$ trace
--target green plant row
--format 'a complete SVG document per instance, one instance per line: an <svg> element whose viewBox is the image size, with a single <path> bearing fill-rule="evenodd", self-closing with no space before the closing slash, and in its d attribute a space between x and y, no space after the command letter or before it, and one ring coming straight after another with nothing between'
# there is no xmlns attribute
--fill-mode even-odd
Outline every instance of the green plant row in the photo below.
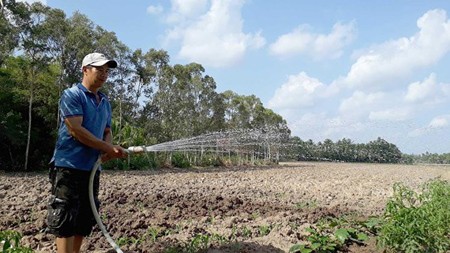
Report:
<svg viewBox="0 0 450 253"><path fill-rule="evenodd" d="M110 161L101 166L105 169L134 170L142 170L171 167L180 168L190 168L194 166L202 167L225 166L241 165L244 164L261 165L270 163L270 161L259 160L249 161L235 155L223 156L219 154L207 153L202 155L190 152L152 152L136 155L132 155L127 159Z"/></svg>

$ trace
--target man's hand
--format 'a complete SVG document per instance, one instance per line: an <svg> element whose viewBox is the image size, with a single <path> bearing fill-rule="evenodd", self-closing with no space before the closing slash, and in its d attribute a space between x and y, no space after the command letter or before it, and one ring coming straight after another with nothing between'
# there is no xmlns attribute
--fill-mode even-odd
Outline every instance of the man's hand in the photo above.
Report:
<svg viewBox="0 0 450 253"><path fill-rule="evenodd" d="M112 158L107 155L109 154L103 153L101 156L101 162L104 163L112 159Z"/></svg>
<svg viewBox="0 0 450 253"><path fill-rule="evenodd" d="M128 156L128 153L125 149L118 145L111 145L111 146L108 150L108 152L104 153L102 156L102 161L105 161L117 158L124 158Z"/></svg>

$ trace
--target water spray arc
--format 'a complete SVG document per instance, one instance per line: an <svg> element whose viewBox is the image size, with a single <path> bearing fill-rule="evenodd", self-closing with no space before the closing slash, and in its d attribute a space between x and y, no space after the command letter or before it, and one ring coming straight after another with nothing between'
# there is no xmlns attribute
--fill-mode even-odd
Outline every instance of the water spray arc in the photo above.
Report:
<svg viewBox="0 0 450 253"><path fill-rule="evenodd" d="M149 146L138 146L128 148L132 152L199 152L202 154L207 152L216 153L248 153L258 154L265 153L265 158L271 158L271 150L276 151L288 140L287 134L268 128L264 129L253 129L235 130L223 132L218 132L210 133L194 137L181 139Z"/></svg>
<svg viewBox="0 0 450 253"><path fill-rule="evenodd" d="M256 148L262 146L268 150L270 159L270 154L271 146L280 147L286 141L287 135L276 130L267 128L265 129L237 130L222 132L218 132L206 134L195 137L182 139L158 144L149 146L133 146L128 148L127 151L130 154L154 152L186 151L205 152L247 152ZM124 253L115 242L109 234L101 220L95 204L94 197L93 184L95 175L101 164L101 158L99 157L91 172L89 182L89 198L92 211L97 224L109 243L117 253Z"/></svg>

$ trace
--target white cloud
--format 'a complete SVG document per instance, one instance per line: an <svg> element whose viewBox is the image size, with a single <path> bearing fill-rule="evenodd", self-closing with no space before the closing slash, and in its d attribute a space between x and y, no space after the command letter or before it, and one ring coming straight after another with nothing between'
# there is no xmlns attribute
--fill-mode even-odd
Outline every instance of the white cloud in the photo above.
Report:
<svg viewBox="0 0 450 253"><path fill-rule="evenodd" d="M411 83L408 87L407 93L405 96L405 100L409 102L419 102L427 100L429 98L434 96L437 90L436 78L436 74L431 74L429 77L422 82L417 82Z"/></svg>
<svg viewBox="0 0 450 253"><path fill-rule="evenodd" d="M301 25L295 29L290 33L282 35L276 40L276 42L270 45L270 52L275 55L281 57L292 57L301 54L308 55L316 60L339 58L343 52L343 48L352 42L356 34L356 30L354 22L347 24L336 23L329 34L317 34L310 32L310 27L306 25Z"/></svg>
<svg viewBox="0 0 450 253"><path fill-rule="evenodd" d="M369 117L370 120L377 121L393 121L391 122L400 121L410 120L414 112L411 107L401 107L399 108L390 108L382 110L370 112Z"/></svg>
<svg viewBox="0 0 450 253"><path fill-rule="evenodd" d="M269 102L269 107L272 108L279 109L292 108L299 109L299 107L305 107L312 106L315 100L323 94L323 90L325 89L325 85L318 80L314 78L309 77L305 72L302 72L297 75L292 75L288 77L288 81L276 90L275 94Z"/></svg>
<svg viewBox="0 0 450 253"><path fill-rule="evenodd" d="M306 113L302 115L297 115L297 119L289 121L289 128L299 136L305 138L305 135L309 139L316 141L326 139L324 138L324 132L327 130L326 123L328 121L328 117L326 113L323 112L319 113Z"/></svg>
<svg viewBox="0 0 450 253"><path fill-rule="evenodd" d="M430 10L417 20L417 25L420 31L409 38L402 38L384 43L373 47L361 55L352 66L350 71L343 80L347 86L354 87L379 88L388 85L393 85L404 79L415 70L434 64L450 51L450 23L444 10Z"/></svg>
<svg viewBox="0 0 450 253"><path fill-rule="evenodd" d="M439 83L436 72L440 72L438 62L450 53L450 21L444 10L430 10L417 20L417 32L408 37L403 37L389 41L361 50L347 74L339 77L329 83L324 83L318 78L309 76L303 71L289 77L275 92L268 105L286 119L293 134L303 138L321 141L327 138L334 140L349 138L354 141L366 142L380 137L407 146L412 150L426 150L428 143L441 143L442 136L450 130L450 115L434 116L446 111L450 103L450 83ZM287 56L298 54L321 56L313 47L320 37L310 32L307 27L299 27L294 31L279 38L271 47L272 53L278 56ZM327 52L337 52L343 48L344 43ZM422 76L424 71L431 71L428 75ZM411 143L418 145L413 147Z"/></svg>
<svg viewBox="0 0 450 253"><path fill-rule="evenodd" d="M343 100L340 105L339 110L340 114L346 118L357 119L363 120L367 118L371 111L383 105L387 94L381 92L373 93L369 93L367 94L361 91L355 91L352 96Z"/></svg>
<svg viewBox="0 0 450 253"><path fill-rule="evenodd" d="M437 78L435 73L431 73L428 77L421 82L415 82L411 83L408 87L407 92L404 98L406 102L413 103L417 105L434 105L447 102L450 97L450 84L440 83L437 82Z"/></svg>
<svg viewBox="0 0 450 253"><path fill-rule="evenodd" d="M431 120L430 124L429 122L429 127L432 128L443 128L449 126L450 116L450 115L445 115L443 116L439 116Z"/></svg>
<svg viewBox="0 0 450 253"><path fill-rule="evenodd" d="M168 23L172 23L176 24L179 23L186 22L190 19L193 19L203 14L207 10L208 4L208 0L171 0L171 10L169 14L166 19Z"/></svg>
<svg viewBox="0 0 450 253"><path fill-rule="evenodd" d="M450 115L448 114L446 115L440 115L435 117L429 122L427 126L420 128L415 129L409 132L407 136L414 137L422 136L441 129L448 128L450 125Z"/></svg>
<svg viewBox="0 0 450 253"><path fill-rule="evenodd" d="M339 116L335 117L330 116L328 113L322 112L317 113L306 113L302 115L298 115L298 118L289 124L290 129L294 132L301 138L306 139L310 139L316 142L326 140L324 139L338 140L344 138L350 138L354 141L361 141L355 139L355 133L368 131L368 123L364 123L350 120L346 120Z"/></svg>
<svg viewBox="0 0 450 253"><path fill-rule="evenodd" d="M172 10L168 21L175 25L166 34L166 42L178 42L181 44L178 56L189 61L197 62L207 66L220 67L226 67L240 61L249 49L256 49L264 46L265 40L260 33L243 33L243 21L241 15L241 10L244 0L212 0L210 7L206 12L198 13L206 6L205 1L186 1L179 0L173 2ZM199 4L200 8L196 8Z"/></svg>
<svg viewBox="0 0 450 253"><path fill-rule="evenodd" d="M151 5L147 7L147 13L152 14L159 14L163 12L164 10L162 6L160 5Z"/></svg>

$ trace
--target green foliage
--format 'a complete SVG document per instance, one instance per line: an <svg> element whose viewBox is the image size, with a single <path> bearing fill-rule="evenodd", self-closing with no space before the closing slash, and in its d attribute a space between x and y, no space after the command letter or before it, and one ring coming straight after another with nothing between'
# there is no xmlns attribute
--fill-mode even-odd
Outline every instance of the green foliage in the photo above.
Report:
<svg viewBox="0 0 450 253"><path fill-rule="evenodd" d="M121 237L117 239L117 245L121 247L121 246L132 245L132 244L137 245L142 244L144 241L149 240L153 243L155 243L157 239L160 235L160 228L156 227L149 227L146 232L142 235L138 237L126 237L128 236Z"/></svg>
<svg viewBox="0 0 450 253"><path fill-rule="evenodd" d="M314 143L312 140L304 141L297 137L292 137L290 140L291 145L287 146L283 152L285 155L285 159L292 159L304 161L335 161L354 162L377 163L398 163L403 161L402 152L393 144L388 142L381 138L379 138L366 144L354 144L350 139L344 138L335 142L329 139L326 139L322 142Z"/></svg>
<svg viewBox="0 0 450 253"><path fill-rule="evenodd" d="M314 200L310 201L302 201L298 202L295 204L295 208L300 209L313 209L317 207L318 205L317 200Z"/></svg>
<svg viewBox="0 0 450 253"><path fill-rule="evenodd" d="M185 154L184 154L180 152L176 152L172 154L172 160L171 158L172 164L173 166L179 168L187 168L191 167L191 165L188 159Z"/></svg>
<svg viewBox="0 0 450 253"><path fill-rule="evenodd" d="M289 252L308 253L312 252L316 253L335 252L342 249L346 245L354 243L363 244L368 240L368 233L371 228L375 223L367 223L367 221L360 221L347 219L346 217L336 218L327 217L317 222L317 228L310 227L305 230L310 233L307 237L308 244L296 244L291 247Z"/></svg>
<svg viewBox="0 0 450 253"><path fill-rule="evenodd" d="M27 143L27 136L29 105L28 99L30 92L30 85L24 75L23 70L31 67L31 62L24 57L10 57L5 61L6 67L0 67L0 104L3 104L0 108L0 166L6 170L13 170L22 169L25 162L24 156ZM56 96L51 84L54 80L52 77L53 66L46 66L48 67L35 77L33 90L34 98L32 112L32 123L30 131L30 143L29 164L31 169L37 169L45 167L47 165L54 146L54 141L48 141L54 139L55 133L53 127L55 126L57 98L53 99Z"/></svg>
<svg viewBox="0 0 450 253"><path fill-rule="evenodd" d="M415 155L403 154L402 158L402 162L408 164L450 164L450 153L446 153L442 154L432 153L426 152L421 154Z"/></svg>
<svg viewBox="0 0 450 253"><path fill-rule="evenodd" d="M200 156L199 162L198 162L195 164L202 167L219 166L225 166L226 164L224 159L220 157L216 156L218 155L216 154L207 153Z"/></svg>
<svg viewBox="0 0 450 253"><path fill-rule="evenodd" d="M306 229L310 234L307 238L309 245L297 244L291 247L289 251L293 253L298 252L302 253L313 252L321 253L330 252L335 252L338 248L338 244L336 240L330 236L321 233L315 229L311 228Z"/></svg>
<svg viewBox="0 0 450 253"><path fill-rule="evenodd" d="M127 237L119 237L116 242L119 247L125 246L126 245L135 244L139 244L139 240L135 238Z"/></svg>
<svg viewBox="0 0 450 253"><path fill-rule="evenodd" d="M118 120L113 120L111 126L113 133L116 133L114 137L115 141L116 141L122 146L127 147L131 146L148 145L155 144L157 140L146 140L145 134L143 128L138 127L126 122L121 125Z"/></svg>
<svg viewBox="0 0 450 253"><path fill-rule="evenodd" d="M448 181L438 180L434 180L423 185L421 192L416 192L409 188L401 184L395 184L393 197L388 202L383 218L383 223L380 229L379 244L394 251L409 252L448 252L450 248L450 185Z"/></svg>
<svg viewBox="0 0 450 253"><path fill-rule="evenodd" d="M309 246L302 244L296 244L292 246L289 250L289 252L296 253L309 253L313 252L313 248L312 250Z"/></svg>
<svg viewBox="0 0 450 253"><path fill-rule="evenodd" d="M367 234L360 232L353 228L343 229L344 228L340 228L334 232L335 237L338 239L341 244L345 244L347 242L345 241L351 240L359 242L362 242L368 240L368 238Z"/></svg>
<svg viewBox="0 0 450 253"><path fill-rule="evenodd" d="M206 250L208 247L209 246L211 237L209 235L205 234L198 234L192 239L191 239L190 243L187 245L186 250L189 253L193 252L191 253L197 252L201 250Z"/></svg>
<svg viewBox="0 0 450 253"><path fill-rule="evenodd" d="M251 229L246 226L244 226L241 230L242 236L245 238L250 238L252 234L252 233Z"/></svg>
<svg viewBox="0 0 450 253"><path fill-rule="evenodd" d="M202 234L198 233L192 238L187 242L181 245L173 246L164 250L164 253L191 253L204 252L214 244L219 246L230 242L223 235L217 234Z"/></svg>
<svg viewBox="0 0 450 253"><path fill-rule="evenodd" d="M387 204L383 217L371 217L366 220L351 220L346 217L321 219L317 224L317 228L308 228L307 230L310 234L307 238L308 244L296 244L291 247L290 252L299 252L303 253L314 252L336 252L346 245L351 243L364 244L369 234L378 235L378 245L394 252L448 252L450 248L450 202L450 185L448 181L434 180L423 185L421 191L416 192L399 183L394 185L394 194Z"/></svg>
<svg viewBox="0 0 450 253"><path fill-rule="evenodd" d="M146 236L148 236L151 240L152 242L156 242L157 239L160 232L160 228L156 227L151 227L147 229Z"/></svg>
<svg viewBox="0 0 450 253"><path fill-rule="evenodd" d="M271 230L271 226L269 225L260 225L258 229L260 237L261 236L265 236L269 234Z"/></svg>
<svg viewBox="0 0 450 253"><path fill-rule="evenodd" d="M1 252L6 253L32 253L33 251L29 248L21 246L20 243L22 236L19 232L15 231L8 230L4 231L0 231L0 246L2 250Z"/></svg>
<svg viewBox="0 0 450 253"><path fill-rule="evenodd" d="M110 170L148 170L165 167L165 162L167 158L164 154L160 153L155 153L147 153L136 155L131 154L127 159L115 160L111 160L107 162L102 165L103 169Z"/></svg>

